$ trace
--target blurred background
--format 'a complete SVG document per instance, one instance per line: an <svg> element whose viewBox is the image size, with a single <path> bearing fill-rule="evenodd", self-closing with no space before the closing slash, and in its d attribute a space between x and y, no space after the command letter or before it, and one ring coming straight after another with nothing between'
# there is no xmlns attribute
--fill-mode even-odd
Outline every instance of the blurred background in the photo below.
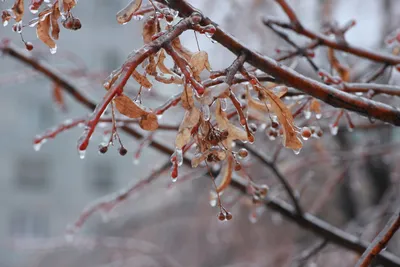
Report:
<svg viewBox="0 0 400 267"><path fill-rule="evenodd" d="M66 227L75 221L88 204L146 177L151 171L165 163L169 158L150 148L144 149L138 163L134 164L134 154L140 142L122 134L122 139L129 152L122 158L116 148L103 155L98 154L97 146L102 140L102 133L96 134L83 160L78 157L76 142L83 128L70 129L44 144L39 151L34 151L32 141L35 136L67 119L84 117L89 112L66 95L67 112L61 112L52 99L53 84L39 73L7 56L1 56L0 61L0 126L0 267L97 266L295 266L298 254L321 239L283 218L278 214L251 204L251 200L232 191L226 194L226 203L235 218L229 222L221 222L216 219L217 209L209 205L209 193L213 185L202 175L205 170L195 171L183 168L182 175L189 173L187 181L172 186L168 173L119 205L109 214L94 213L70 243L64 237ZM386 125L347 132L346 127L341 125L338 136L331 136L328 128L323 138L309 140L300 154L296 156L292 151L282 151L278 165L290 182L301 194L301 202L306 209L332 224L369 240L384 224L398 202L396 197L399 193L399 131ZM142 46L141 31L143 21L132 21L124 26L116 23L115 14L128 3L122 0L79 1L72 13L82 21L82 29L74 32L62 28L57 53L52 56L46 47L38 40L34 28L24 28L24 39L34 44L32 55L54 66L72 81L84 95L98 103L105 91L101 84L110 72L122 64L130 52ZM291 3L304 25L318 31L325 23L336 20L341 26L353 18L358 23L345 35L350 43L368 48L385 50L384 38L399 26L400 2L395 0L292 0ZM189 0L193 4L228 31L251 47L269 56L275 56L275 48L287 46L260 22L263 16L274 16L287 19L274 0ZM308 266L351 266L358 257L330 244L319 254L308 262ZM200 48L208 52L212 68L216 70L228 67L235 57L227 50L203 36L198 35ZM270 185L272 193L281 198L287 198L270 171L251 158L248 171L256 181ZM143 98L150 107L157 107L181 88L156 84L151 92L145 92ZM354 78L377 68L377 64L342 55L352 70ZM279 144L270 140L264 135L258 134L261 145L256 148L270 157ZM20 36L12 31L10 26L0 28L0 39L8 38L23 49ZM169 110L161 121L177 125L183 113L178 107ZM304 75L315 75L305 61L286 62ZM160 131L152 137L173 147L174 133ZM399 84L396 72L389 69L377 82ZM182 37L184 45L194 51L198 48L192 32L187 32ZM327 62L325 49L319 49L315 60L323 67ZM400 254L400 238L398 234L388 249ZM13 0L0 1L0 10L12 7ZM321 128L329 124L329 118L322 117ZM129 88L134 92L138 87L133 81ZM369 122L353 114L363 125ZM294 37L300 43L305 43L305 39Z"/></svg>

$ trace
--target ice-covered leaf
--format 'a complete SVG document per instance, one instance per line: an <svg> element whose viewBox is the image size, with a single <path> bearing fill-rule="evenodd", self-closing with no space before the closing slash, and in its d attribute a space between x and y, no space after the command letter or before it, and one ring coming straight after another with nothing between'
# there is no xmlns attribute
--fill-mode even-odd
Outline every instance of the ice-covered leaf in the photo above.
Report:
<svg viewBox="0 0 400 267"><path fill-rule="evenodd" d="M140 121L139 124L142 129L149 131L155 131L158 127L159 126L157 116L153 113L149 113L147 114L142 116Z"/></svg>
<svg viewBox="0 0 400 267"><path fill-rule="evenodd" d="M211 68L208 60L208 56L207 52L203 51L198 51L200 52L197 52L192 55L190 60L189 63L191 67L194 77L198 80L200 73L205 69L209 70L210 72Z"/></svg>
<svg viewBox="0 0 400 267"><path fill-rule="evenodd" d="M302 143L299 137L298 138L298 133L294 124L293 119L292 113L280 99L277 95L263 87L256 85L255 87L259 94L260 101L268 101L271 106L271 110L275 113L283 129L283 139L282 139L284 147L290 148L294 150L298 150L302 148Z"/></svg>
<svg viewBox="0 0 400 267"><path fill-rule="evenodd" d="M130 118L139 118L149 113L144 107L133 101L127 96L123 94L114 98L114 102L118 111L122 114Z"/></svg>
<svg viewBox="0 0 400 267"><path fill-rule="evenodd" d="M139 9L142 3L142 0L132 0L127 6L118 12L116 16L118 23L123 24L124 24L130 21L134 13L135 12Z"/></svg>
<svg viewBox="0 0 400 267"><path fill-rule="evenodd" d="M228 149L231 149L233 141L236 140L244 141L248 141L248 136L246 131L242 128L240 128L232 124L227 117L227 114L223 111L221 107L220 101L219 98L216 102L216 112L215 110L217 124L220 131L227 130L228 134L227 138L223 141L224 146Z"/></svg>
<svg viewBox="0 0 400 267"><path fill-rule="evenodd" d="M58 40L59 38L60 26L59 28L58 21L59 17L61 16L58 5L53 5L50 22L51 20L51 35L54 40Z"/></svg>
<svg viewBox="0 0 400 267"><path fill-rule="evenodd" d="M151 42L152 40L153 35L157 32L157 26L156 24L157 20L152 16L150 16L144 21L143 26L142 34L144 43L147 44Z"/></svg>
<svg viewBox="0 0 400 267"><path fill-rule="evenodd" d="M50 28L50 19L49 10L43 10L39 15L39 23L38 21L36 32L39 39L49 47L49 48L54 49L56 48L56 44L49 34Z"/></svg>
<svg viewBox="0 0 400 267"><path fill-rule="evenodd" d="M148 80L146 76L141 74L137 71L136 70L132 73L132 77L142 86L146 88L150 88L152 87L152 83Z"/></svg>
<svg viewBox="0 0 400 267"><path fill-rule="evenodd" d="M190 50L184 47L181 43L179 37L175 37L177 38L174 38L171 44L172 44L173 48L189 62L193 54Z"/></svg>
<svg viewBox="0 0 400 267"><path fill-rule="evenodd" d="M183 119L179 128L179 130L176 137L175 144L178 149L180 149L190 141L191 131L198 123L200 119L200 111L197 107L192 107L191 109L186 111Z"/></svg>
<svg viewBox="0 0 400 267"><path fill-rule="evenodd" d="M54 101L61 110L66 110L66 108L63 94L62 89L59 83L54 83L53 88L53 99Z"/></svg>
<svg viewBox="0 0 400 267"><path fill-rule="evenodd" d="M165 66L164 62L165 58L166 58L164 49L161 49L158 55L158 60L157 65L161 72L165 74L174 74L170 69Z"/></svg>
<svg viewBox="0 0 400 267"><path fill-rule="evenodd" d="M12 8L10 9L13 11L15 19L16 22L20 22L22 20L24 13L24 0L16 0Z"/></svg>
<svg viewBox="0 0 400 267"><path fill-rule="evenodd" d="M3 10L5 11L2 11L2 22L3 26L7 26L9 22L12 17L11 13L7 10Z"/></svg>
<svg viewBox="0 0 400 267"><path fill-rule="evenodd" d="M221 171L219 175L216 179L218 180L220 179L216 189L217 193L220 193L228 187L232 179L233 166L234 160L232 155L230 154L229 154Z"/></svg>
<svg viewBox="0 0 400 267"><path fill-rule="evenodd" d="M184 87L184 89L181 95L181 99L182 107L187 110L191 109L194 105L193 92L193 90L190 84L186 83Z"/></svg>

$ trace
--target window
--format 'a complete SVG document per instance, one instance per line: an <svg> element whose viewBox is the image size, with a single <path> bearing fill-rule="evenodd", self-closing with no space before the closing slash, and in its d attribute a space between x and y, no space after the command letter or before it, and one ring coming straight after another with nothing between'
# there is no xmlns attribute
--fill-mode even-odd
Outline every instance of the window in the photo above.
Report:
<svg viewBox="0 0 400 267"><path fill-rule="evenodd" d="M10 216L9 227L10 225L10 233L12 237L23 238L41 238L49 236L49 219L48 214L43 211L23 210L13 210Z"/></svg>
<svg viewBox="0 0 400 267"><path fill-rule="evenodd" d="M16 184L19 189L26 190L31 190L40 191L44 190L48 188L49 179L48 174L48 161L42 158L38 157L24 157L16 161L15 168L15 178Z"/></svg>
<svg viewBox="0 0 400 267"><path fill-rule="evenodd" d="M90 180L89 181L90 190L100 193L107 193L113 191L113 190L115 186L114 175L114 170L112 166L109 162L97 162L97 163L90 165L89 174L88 176Z"/></svg>

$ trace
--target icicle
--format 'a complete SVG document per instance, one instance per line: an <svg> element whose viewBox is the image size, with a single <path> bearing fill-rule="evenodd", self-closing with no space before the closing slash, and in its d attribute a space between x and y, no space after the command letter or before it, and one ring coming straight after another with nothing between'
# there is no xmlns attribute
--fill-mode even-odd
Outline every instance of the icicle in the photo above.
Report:
<svg viewBox="0 0 400 267"><path fill-rule="evenodd" d="M209 121L210 119L210 110L208 105L202 105L201 109L203 118L205 121Z"/></svg>

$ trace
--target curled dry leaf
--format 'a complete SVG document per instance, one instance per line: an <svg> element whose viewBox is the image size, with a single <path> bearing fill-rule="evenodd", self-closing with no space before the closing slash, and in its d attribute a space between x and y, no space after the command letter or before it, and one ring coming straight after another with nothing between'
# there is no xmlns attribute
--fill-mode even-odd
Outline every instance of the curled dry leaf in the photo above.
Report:
<svg viewBox="0 0 400 267"><path fill-rule="evenodd" d="M118 12L116 16L118 23L123 24L124 24L130 21L135 11L137 11L140 7L142 3L142 0L133 0L124 8Z"/></svg>
<svg viewBox="0 0 400 267"><path fill-rule="evenodd" d="M149 113L142 116L139 123L140 127L144 130L150 131L154 131L158 128L159 124L158 125L158 120L157 116L153 113Z"/></svg>
<svg viewBox="0 0 400 267"><path fill-rule="evenodd" d="M20 22L22 20L24 13L24 0L16 0L12 8L10 9L13 11L15 19L16 22Z"/></svg>
<svg viewBox="0 0 400 267"><path fill-rule="evenodd" d="M216 192L219 193L220 193L228 187L232 179L233 166L234 160L232 155L230 154L229 154L222 170L217 178L217 181L220 177L221 179L218 185L217 186Z"/></svg>
<svg viewBox="0 0 400 267"><path fill-rule="evenodd" d="M260 101L267 101L271 104L271 109L275 114L277 116L280 123L283 129L283 139L282 139L284 147L290 148L294 150L298 150L302 148L302 143L300 139L296 130L296 126L294 125L292 113L290 111L286 106L274 93L261 86L257 85L255 87L259 94Z"/></svg>
<svg viewBox="0 0 400 267"><path fill-rule="evenodd" d="M161 49L158 56L157 66L160 70L161 72L165 74L169 74L173 75L174 74L170 69L165 66L164 61L166 57L164 49Z"/></svg>
<svg viewBox="0 0 400 267"><path fill-rule="evenodd" d="M207 52L203 51L198 51L200 52L197 52L192 55L190 60L189 63L191 67L193 74L196 79L196 80L200 80L199 76L201 72L205 69L206 69L211 72L211 68L209 63L208 56Z"/></svg>
<svg viewBox="0 0 400 267"><path fill-rule="evenodd" d="M158 21L154 16L150 16L144 21L143 26L142 35L144 43L147 44L151 42L154 34L156 34L157 30L157 27L156 22L158 22Z"/></svg>
<svg viewBox="0 0 400 267"><path fill-rule="evenodd" d="M224 82L215 86L209 87L207 87L200 100L203 105L211 105L215 98L224 98L229 97L230 91L229 92L230 85Z"/></svg>
<svg viewBox="0 0 400 267"><path fill-rule="evenodd" d="M61 16L58 5L53 5L52 12L50 16L51 16L51 35L53 39L58 40L59 38L60 26L59 28L58 21L59 17Z"/></svg>
<svg viewBox="0 0 400 267"><path fill-rule="evenodd" d="M115 97L113 101L115 102L116 107L120 113L130 118L140 118L145 115L149 114L150 112L146 110L146 108L133 101L127 96L123 94L122 95Z"/></svg>
<svg viewBox="0 0 400 267"><path fill-rule="evenodd" d="M77 0L59 0L60 5L62 5L61 11L62 9L64 12L68 12L74 7L75 7Z"/></svg>
<svg viewBox="0 0 400 267"><path fill-rule="evenodd" d="M2 11L2 22L3 26L7 26L8 24L8 23L12 17L11 13L7 10L3 10L5 11Z"/></svg>
<svg viewBox="0 0 400 267"><path fill-rule="evenodd" d="M186 111L183 119L179 128L179 130L176 137L175 144L178 149L182 149L184 145L185 145L190 141L191 135L191 131L198 123L200 119L200 111L197 107L192 107L191 109Z"/></svg>
<svg viewBox="0 0 400 267"><path fill-rule="evenodd" d="M251 94L249 89L247 86L246 94L247 104L250 109L256 110L262 113L269 113L271 109L271 108L270 104L264 103L260 101L254 99Z"/></svg>
<svg viewBox="0 0 400 267"><path fill-rule="evenodd" d="M235 140L239 140L245 142L249 141L248 140L248 136L246 131L242 128L240 128L232 124L227 117L227 114L223 111L221 107L220 101L219 98L216 102L216 119L218 126L219 130L222 131L227 130L228 134L227 138L223 141L222 142L225 147L229 150L231 150L233 141Z"/></svg>
<svg viewBox="0 0 400 267"><path fill-rule="evenodd" d="M36 33L38 38L49 47L52 49L56 48L56 45L54 41L50 36L49 34L50 28L50 19L49 10L43 10L39 15L39 21L37 25Z"/></svg>
<svg viewBox="0 0 400 267"><path fill-rule="evenodd" d="M59 83L54 83L53 88L53 99L54 101L61 110L66 110L66 108L63 93L62 89Z"/></svg>
<svg viewBox="0 0 400 267"><path fill-rule="evenodd" d="M193 54L190 50L186 48L181 44L180 39L181 38L177 37L173 39L171 44L175 51L184 57L187 62L189 62Z"/></svg>
<svg viewBox="0 0 400 267"><path fill-rule="evenodd" d="M310 103L309 109L310 111L315 113L316 114L321 114L321 107L319 101L317 99L313 98Z"/></svg>
<svg viewBox="0 0 400 267"><path fill-rule="evenodd" d="M146 76L141 74L137 71L136 70L132 73L132 77L142 86L146 88L150 88L152 87L152 83L148 80Z"/></svg>
<svg viewBox="0 0 400 267"><path fill-rule="evenodd" d="M181 99L182 107L187 110L189 110L194 106L193 91L193 90L190 84L186 83L185 84L184 89L181 95Z"/></svg>

